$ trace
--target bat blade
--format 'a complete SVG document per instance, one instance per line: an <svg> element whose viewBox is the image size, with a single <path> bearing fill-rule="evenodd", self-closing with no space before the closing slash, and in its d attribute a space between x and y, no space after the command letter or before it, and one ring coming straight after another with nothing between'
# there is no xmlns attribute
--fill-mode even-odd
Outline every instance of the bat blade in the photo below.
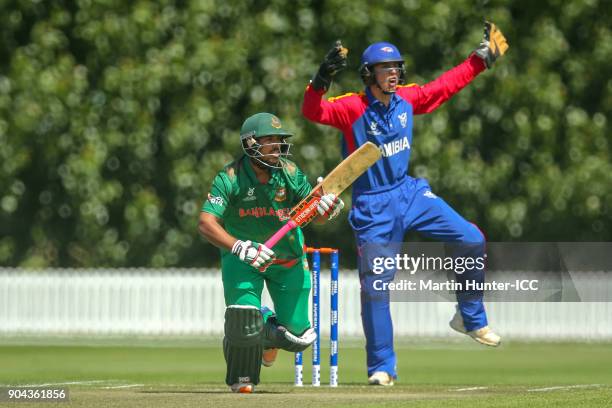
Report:
<svg viewBox="0 0 612 408"><path fill-rule="evenodd" d="M325 195L331 193L338 195L348 188L349 186L381 157L381 151L373 142L366 142L343 161L326 176L322 182L313 189L315 192L319 186Z"/></svg>
<svg viewBox="0 0 612 408"><path fill-rule="evenodd" d="M332 170L319 184L314 187L309 195L294 207L290 213L291 219L299 226L304 226L315 218L317 214L316 209L320 197L325 194L332 194L339 195L345 190L361 175L381 157L381 153L378 147L371 142L367 142L356 150Z"/></svg>
<svg viewBox="0 0 612 408"><path fill-rule="evenodd" d="M317 208L321 196L325 194L332 194L339 195L345 190L361 175L381 157L381 153L378 147L374 144L370 142L366 142L333 169L318 185L313 188L312 192L291 210L289 222L270 238L265 244L269 249L273 246L288 232L298 226L304 226L314 219L318 215Z"/></svg>

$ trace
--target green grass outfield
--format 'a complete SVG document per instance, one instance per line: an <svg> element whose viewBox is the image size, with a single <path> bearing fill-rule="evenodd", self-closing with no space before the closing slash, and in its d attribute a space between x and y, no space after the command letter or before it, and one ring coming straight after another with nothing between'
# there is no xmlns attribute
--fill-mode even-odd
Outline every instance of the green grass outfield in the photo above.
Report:
<svg viewBox="0 0 612 408"><path fill-rule="evenodd" d="M0 339L0 383L4 385L41 385L69 387L71 403L49 403L44 406L97 407L264 407L268 408L347 407L471 407L612 407L612 343L508 343L497 349L484 348L466 338L460 341L402 342L397 348L400 379L393 388L365 387L365 357L362 344L356 343L340 344L340 385L337 389L305 387L293 388L293 355L282 352L274 368L262 368L262 380L255 395L233 395L224 384L224 360L218 342L199 340L133 340L128 347L125 342L72 340L46 345L50 340L32 341ZM325 383L328 378L327 361L328 354L324 348L322 378ZM40 403L5 404L3 406L40 407ZM310 381L310 365L306 364L304 371L305 384Z"/></svg>

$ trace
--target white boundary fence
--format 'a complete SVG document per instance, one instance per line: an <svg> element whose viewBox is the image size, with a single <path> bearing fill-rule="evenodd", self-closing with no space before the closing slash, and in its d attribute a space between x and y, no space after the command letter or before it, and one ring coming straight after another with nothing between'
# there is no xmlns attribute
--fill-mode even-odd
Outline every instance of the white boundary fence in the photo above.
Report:
<svg viewBox="0 0 612 408"><path fill-rule="evenodd" d="M0 268L0 335L58 334L105 335L221 335L223 330L224 301L220 272L213 269L170 269L153 271L144 269L84 270L57 270L29 271ZM612 340L612 302L584 302L580 303L487 303L490 324L501 334L512 339L584 340ZM457 337L446 324L454 312L453 303L435 302L426 303L408 302L393 302L392 310L396 335L419 337ZM359 285L356 270L340 270L339 323L341 337L362 337ZM329 331L329 272L322 269L321 284L321 327L326 337ZM272 306L268 294L264 289L263 304Z"/></svg>

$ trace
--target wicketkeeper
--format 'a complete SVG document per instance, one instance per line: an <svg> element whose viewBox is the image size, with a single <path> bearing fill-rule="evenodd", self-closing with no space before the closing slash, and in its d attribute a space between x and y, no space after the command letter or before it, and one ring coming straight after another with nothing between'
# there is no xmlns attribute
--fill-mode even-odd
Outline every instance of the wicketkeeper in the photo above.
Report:
<svg viewBox="0 0 612 408"><path fill-rule="evenodd" d="M501 31L493 24L486 21L483 41L465 61L424 86L414 84L404 85L405 74L404 60L396 46L386 42L375 43L366 48L361 57L360 75L365 86L365 91L326 100L322 98L337 73L346 67L347 50L339 42L330 50L305 92L302 110L305 117L312 121L335 127L343 133L343 155L347 156L366 141L371 141L380 147L383 157L353 184L353 205L349 219L355 234L357 246L362 256L368 244L390 245L402 242L406 231L413 230L435 239L459 244L455 255L477 257L484 255L485 238L477 227L463 218L443 200L432 192L426 179L416 179L408 175L408 167L413 140L412 129L414 115L430 113L467 85L481 72L492 67L497 58L503 55L509 46ZM393 345L393 330L389 305L389 292L376 291L373 286L373 280L392 281L396 270L388 270L383 276L372 274L367 262L359 260L362 302L362 321L365 334L369 383L379 385L392 385L396 375L396 358ZM480 343L492 346L498 346L501 338L489 328L481 293L458 294L458 310L450 323L452 328L470 336ZM461 279L482 282L485 278L483 269L473 268L464 273ZM378 256L370 253L369 258Z"/></svg>
<svg viewBox="0 0 612 408"><path fill-rule="evenodd" d="M217 175L200 214L199 231L210 242L220 248L224 296L226 304L223 349L227 365L226 382L234 392L251 393L259 382L261 363L269 367L274 362L278 348L292 352L303 351L315 340L316 336L309 322L308 303L311 282L304 249L304 238L300 227L289 233L271 249L261 244L288 221L290 209L311 192L311 186L302 171L291 161L287 159L291 145L287 140L293 135L284 129L279 118L269 113L259 113L248 118L242 126L240 133L243 155L227 165ZM320 222L335 217L345 205L340 198L332 194L322 196L317 209ZM267 310L262 314L261 295L265 283L274 303L275 315Z"/></svg>

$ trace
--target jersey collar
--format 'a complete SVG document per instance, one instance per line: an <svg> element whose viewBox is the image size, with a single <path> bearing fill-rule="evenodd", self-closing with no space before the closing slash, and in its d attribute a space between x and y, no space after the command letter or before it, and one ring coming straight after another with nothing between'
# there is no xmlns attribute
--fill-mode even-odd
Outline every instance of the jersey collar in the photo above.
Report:
<svg viewBox="0 0 612 408"><path fill-rule="evenodd" d="M367 97L370 104L370 105L374 106L378 109L382 109L380 110L385 111L392 109L398 101L398 97L396 93L392 94L390 100L389 107L387 107L379 100L374 96L370 89L370 87L366 87L365 92Z"/></svg>
<svg viewBox="0 0 612 408"><path fill-rule="evenodd" d="M253 184L261 184L257 178L250 159L245 155L243 158L243 165L248 177ZM274 184L274 179L279 176L277 174L280 169L270 169L271 171L270 178L267 184Z"/></svg>

